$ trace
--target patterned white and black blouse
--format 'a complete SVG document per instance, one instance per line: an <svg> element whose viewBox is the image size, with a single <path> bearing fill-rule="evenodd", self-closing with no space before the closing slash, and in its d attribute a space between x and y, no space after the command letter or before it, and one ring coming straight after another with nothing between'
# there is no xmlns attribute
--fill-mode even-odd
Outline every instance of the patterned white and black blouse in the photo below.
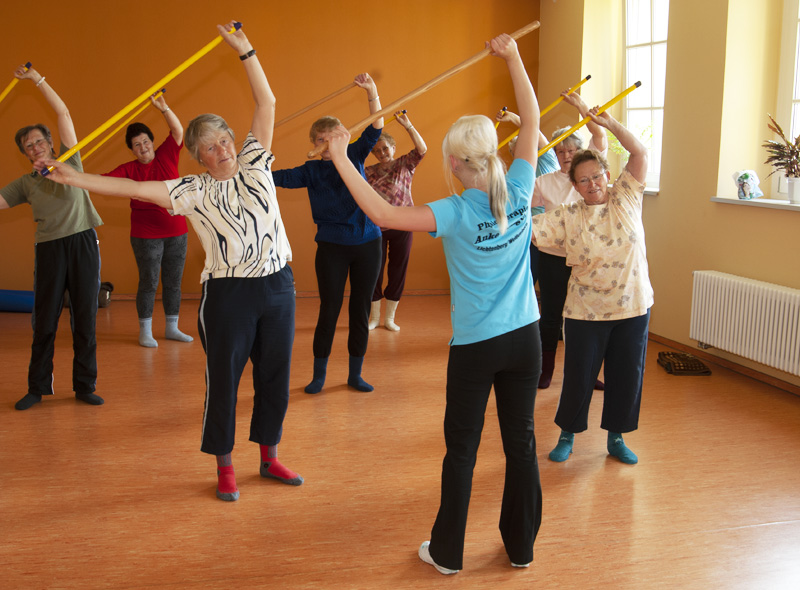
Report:
<svg viewBox="0 0 800 590"><path fill-rule="evenodd" d="M281 216L271 169L274 156L266 151L250 132L237 158L240 168L232 179L222 181L216 180L206 173L165 181L173 204L172 213L187 216L201 242L206 256L201 282L211 278L238 277L259 277L278 272L291 260L291 249Z"/></svg>

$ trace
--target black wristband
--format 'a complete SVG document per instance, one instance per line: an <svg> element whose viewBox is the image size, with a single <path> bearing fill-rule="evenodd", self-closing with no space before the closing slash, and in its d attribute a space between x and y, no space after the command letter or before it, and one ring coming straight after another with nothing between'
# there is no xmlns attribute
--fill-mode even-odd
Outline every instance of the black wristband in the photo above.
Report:
<svg viewBox="0 0 800 590"><path fill-rule="evenodd" d="M243 61L255 55L256 54L256 50L255 49L251 49L250 51L244 54L239 56L239 59Z"/></svg>

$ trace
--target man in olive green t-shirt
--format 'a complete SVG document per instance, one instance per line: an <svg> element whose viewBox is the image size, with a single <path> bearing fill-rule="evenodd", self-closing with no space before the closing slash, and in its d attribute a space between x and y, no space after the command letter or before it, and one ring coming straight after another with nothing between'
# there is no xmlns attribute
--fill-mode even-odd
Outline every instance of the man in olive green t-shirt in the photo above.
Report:
<svg viewBox="0 0 800 590"><path fill-rule="evenodd" d="M34 333L28 379L28 393L14 405L17 410L24 410L41 401L43 395L52 395L54 391L53 359L55 339L65 291L69 291L74 354L72 388L77 399L92 405L101 405L105 401L95 393L97 373L95 328L100 280L100 258L96 227L103 224L86 191L55 183L34 170L0 189L0 210L26 203L30 205L37 225L35 241L34 306L32 321ZM67 106L38 72L21 66L15 72L16 78L32 80L56 113L62 153L77 144L77 137ZM36 159L54 154L52 135L46 126L39 124L20 129L14 138L20 151L33 163ZM83 170L78 152L65 162L77 170Z"/></svg>

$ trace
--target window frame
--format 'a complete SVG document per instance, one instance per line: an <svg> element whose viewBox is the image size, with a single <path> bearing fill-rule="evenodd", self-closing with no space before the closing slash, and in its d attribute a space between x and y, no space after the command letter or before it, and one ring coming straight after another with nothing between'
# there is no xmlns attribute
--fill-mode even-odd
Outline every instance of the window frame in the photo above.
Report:
<svg viewBox="0 0 800 590"><path fill-rule="evenodd" d="M776 111L775 117L778 122L789 121L788 129L784 128L784 132L789 134L791 140L800 132L800 121L792 121L794 104L800 105L800 92L797 99L794 98L794 89L800 87L800 0L784 0L781 39ZM771 195L773 199L788 199L788 187L785 177L781 174L777 173L770 176Z"/></svg>
<svg viewBox="0 0 800 590"><path fill-rule="evenodd" d="M646 142L651 155L646 184L651 189L657 191L660 184L661 162L663 155L663 142L664 99L661 106L655 106L653 98L656 55L655 47L664 45L664 69L661 73L663 77L661 84L666 96L666 56L669 38L668 23L665 38L654 41L655 32L654 5L660 2L666 2L667 6L666 10L667 18L669 14L669 0L648 0L650 7L649 23L650 27L649 42L628 44L628 21L629 11L628 0L623 0L623 34L622 38L623 68L623 78L626 82L626 87L633 83L628 76L629 51L645 47L650 47L650 84L644 84L634 92L650 92L649 107L629 107L630 98L626 96L622 106L622 120L627 128L631 129L629 113L634 112L649 112L652 129L656 118L655 113L660 111L661 127L657 138L654 130L650 141ZM656 166L651 165L656 161L653 157L653 146L658 146L658 161Z"/></svg>

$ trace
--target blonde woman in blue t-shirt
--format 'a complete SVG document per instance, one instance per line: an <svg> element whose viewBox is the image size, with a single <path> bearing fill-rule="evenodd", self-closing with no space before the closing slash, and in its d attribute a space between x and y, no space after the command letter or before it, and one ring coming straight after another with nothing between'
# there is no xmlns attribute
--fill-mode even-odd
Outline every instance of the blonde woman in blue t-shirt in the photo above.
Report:
<svg viewBox="0 0 800 590"><path fill-rule="evenodd" d="M442 145L446 177L455 176L466 189L462 193L418 207L392 207L368 185L347 158L348 132L341 126L329 138L332 160L359 206L378 226L409 231L426 231L442 239L451 282L452 336L447 373L447 403L444 424L447 451L443 464L440 508L430 538L419 547L419 557L443 574L454 574L462 568L465 530L474 467L490 391L494 387L506 460L505 484L500 520L501 535L512 566L527 567L533 559L533 545L541 520L541 490L535 447L533 412L541 361L538 321L539 315L529 267L531 228L530 206L537 155L539 112L536 98L513 38L503 34L490 42L492 54L505 60L513 82L521 123L514 161L507 174L497 152L497 137L493 123L485 116L463 116L451 127Z"/></svg>

